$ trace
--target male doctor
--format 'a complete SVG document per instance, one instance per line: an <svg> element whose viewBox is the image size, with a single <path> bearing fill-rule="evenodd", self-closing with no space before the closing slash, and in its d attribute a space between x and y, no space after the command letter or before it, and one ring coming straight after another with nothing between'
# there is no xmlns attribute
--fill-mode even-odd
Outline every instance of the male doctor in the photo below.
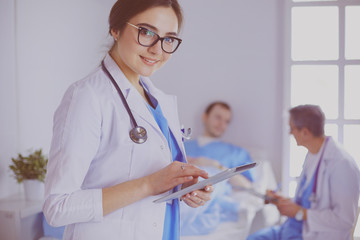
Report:
<svg viewBox="0 0 360 240"><path fill-rule="evenodd" d="M295 138L299 146L304 146L308 151L300 178L295 197L293 200L284 197L267 190L267 195L273 199L271 203L276 205L280 213L288 218L282 225L261 230L248 237L247 240L254 240L258 239L265 240L271 239L282 240L290 239L319 240L348 240L352 239L351 232L356 217L358 206L360 183L360 175L359 170L353 158L340 146L331 138L324 135L324 127L325 117L322 111L318 106L312 105L302 105L290 109L290 132Z"/></svg>

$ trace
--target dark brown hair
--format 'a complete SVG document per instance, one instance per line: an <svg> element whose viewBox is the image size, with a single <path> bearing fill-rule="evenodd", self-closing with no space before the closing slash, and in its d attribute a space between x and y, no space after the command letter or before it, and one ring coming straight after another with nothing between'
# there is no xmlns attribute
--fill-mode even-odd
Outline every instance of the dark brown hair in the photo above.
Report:
<svg viewBox="0 0 360 240"><path fill-rule="evenodd" d="M305 127L315 136L318 137L323 136L324 134L325 115L324 114L320 107L316 105L300 105L295 107L294 107L289 110L290 116L290 118L295 127L300 130L301 129Z"/></svg>
<svg viewBox="0 0 360 240"><path fill-rule="evenodd" d="M111 29L122 31L129 20L136 15L144 11L153 7L157 7L161 6L166 7L171 7L174 11L177 17L178 21L178 31L180 30L182 25L183 19L182 11L180 6L177 0L118 0L113 6L110 13L109 18L109 33L111 33Z"/></svg>
<svg viewBox="0 0 360 240"><path fill-rule="evenodd" d="M205 114L209 114L213 108L217 105L219 105L224 108L230 111L231 111L231 109L229 105L229 104L226 103L221 101L218 101L214 102L209 105L208 106L205 111Z"/></svg>

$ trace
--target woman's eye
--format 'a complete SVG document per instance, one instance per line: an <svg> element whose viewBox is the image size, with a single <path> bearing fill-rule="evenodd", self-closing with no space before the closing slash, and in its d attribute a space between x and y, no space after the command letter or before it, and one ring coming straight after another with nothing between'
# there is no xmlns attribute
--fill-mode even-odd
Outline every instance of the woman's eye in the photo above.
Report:
<svg viewBox="0 0 360 240"><path fill-rule="evenodd" d="M142 28L140 31L141 35L148 36L148 37L152 37L156 34L155 33L145 28Z"/></svg>
<svg viewBox="0 0 360 240"><path fill-rule="evenodd" d="M164 37L164 41L168 44L173 44L175 40L175 39L170 37L166 37L165 39Z"/></svg>

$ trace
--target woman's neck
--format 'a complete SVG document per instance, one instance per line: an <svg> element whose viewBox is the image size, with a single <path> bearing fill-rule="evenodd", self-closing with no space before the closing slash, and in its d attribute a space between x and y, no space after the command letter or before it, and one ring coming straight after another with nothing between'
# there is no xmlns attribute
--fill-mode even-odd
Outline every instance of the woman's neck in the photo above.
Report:
<svg viewBox="0 0 360 240"><path fill-rule="evenodd" d="M140 75L135 72L131 69L122 61L121 57L117 54L115 50L111 49L113 50L110 50L109 55L111 56L118 66L130 83L139 91L140 81Z"/></svg>

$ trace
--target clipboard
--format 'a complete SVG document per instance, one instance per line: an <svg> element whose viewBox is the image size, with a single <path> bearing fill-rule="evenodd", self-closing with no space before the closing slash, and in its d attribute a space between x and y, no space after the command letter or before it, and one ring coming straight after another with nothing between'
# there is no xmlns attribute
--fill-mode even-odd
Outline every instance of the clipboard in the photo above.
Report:
<svg viewBox="0 0 360 240"><path fill-rule="evenodd" d="M257 164L258 163L255 162L251 163L239 166L225 170L217 174L197 183L183 189L165 196L160 198L153 201L155 203L159 203L170 200L176 198L178 198L182 196L195 190L202 189L206 186L209 185L213 185L220 182L230 178L242 172L250 169L256 166Z"/></svg>

